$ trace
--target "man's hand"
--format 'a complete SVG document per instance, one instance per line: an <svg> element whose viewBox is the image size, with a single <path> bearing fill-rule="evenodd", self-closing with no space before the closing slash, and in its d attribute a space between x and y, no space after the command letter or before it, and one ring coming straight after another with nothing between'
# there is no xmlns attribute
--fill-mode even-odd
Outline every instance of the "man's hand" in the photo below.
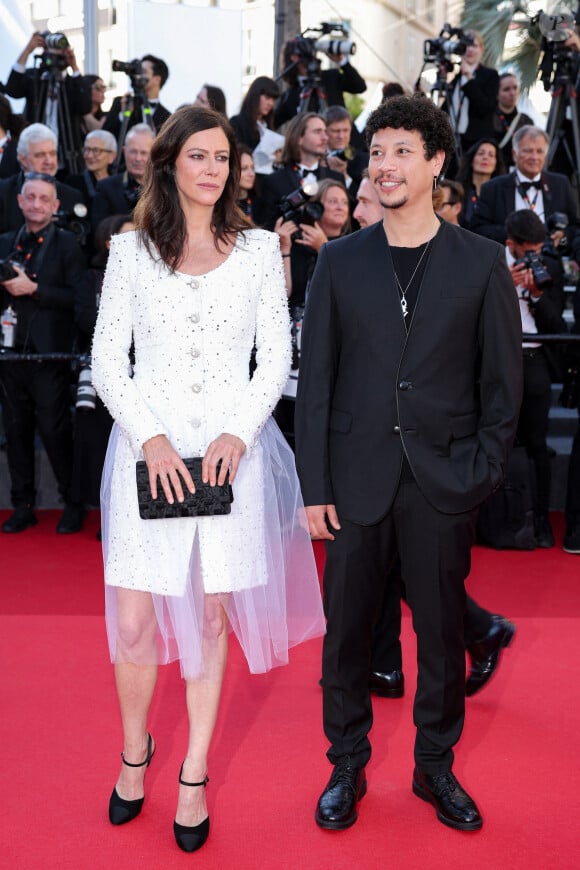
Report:
<svg viewBox="0 0 580 870"><path fill-rule="evenodd" d="M18 272L17 276L7 281L3 282L3 285L10 295L16 297L29 295L33 295L37 290L38 285L30 279L22 269L18 265L13 264L14 269Z"/></svg>
<svg viewBox="0 0 580 870"><path fill-rule="evenodd" d="M341 528L334 503L327 505L322 505L306 506L305 509L310 535L312 539L335 540L335 537L328 528L329 524L335 531Z"/></svg>
<svg viewBox="0 0 580 870"><path fill-rule="evenodd" d="M328 168L337 172L347 178L348 162L344 160L341 160L338 156L327 155L326 161Z"/></svg>
<svg viewBox="0 0 580 870"><path fill-rule="evenodd" d="M324 244L329 240L317 221L315 222L314 227L307 224L300 224L300 229L302 233L302 239L297 239L296 244L310 247L319 252L323 244Z"/></svg>
<svg viewBox="0 0 580 870"><path fill-rule="evenodd" d="M73 72L78 72L79 69L74 50L70 45L62 51L67 64L67 66L71 68Z"/></svg>
<svg viewBox="0 0 580 870"><path fill-rule="evenodd" d="M535 284L532 270L521 263L513 263L509 268L515 288L525 288L533 298L538 298L543 295L543 291L537 288Z"/></svg>
<svg viewBox="0 0 580 870"><path fill-rule="evenodd" d="M34 32L31 36L28 42L19 56L17 60L17 63L25 65L30 54L36 49L45 47L44 37L38 32Z"/></svg>

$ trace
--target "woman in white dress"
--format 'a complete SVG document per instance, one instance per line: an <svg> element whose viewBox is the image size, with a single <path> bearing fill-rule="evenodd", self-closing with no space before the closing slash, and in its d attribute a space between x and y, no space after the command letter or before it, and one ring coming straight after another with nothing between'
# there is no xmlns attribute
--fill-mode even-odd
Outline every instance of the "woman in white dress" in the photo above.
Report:
<svg viewBox="0 0 580 870"><path fill-rule="evenodd" d="M233 132L226 118L211 110L186 106L172 115L155 140L142 196L135 212L136 231L113 237L93 344L93 383L116 421L109 445L101 491L107 627L123 724L123 765L109 804L110 822L119 825L136 818L143 804L144 776L156 746L146 724L159 664L180 659L191 733L182 767L174 832L179 847L192 852L204 845L210 828L205 796L208 752L218 709L229 631L234 630L253 672L261 672L288 661L288 647L324 633L319 589L309 536L301 523L301 501L291 453L270 416L288 375L290 356L287 301L277 235L250 228L235 203L240 170ZM234 494L231 515L140 520L135 479L135 460L146 461L153 498L161 486L168 501L183 500L184 486L193 492L194 484L181 458L203 456L203 481L222 483L228 468ZM248 363L255 344L257 367L250 380ZM133 344L134 365L128 359Z"/></svg>

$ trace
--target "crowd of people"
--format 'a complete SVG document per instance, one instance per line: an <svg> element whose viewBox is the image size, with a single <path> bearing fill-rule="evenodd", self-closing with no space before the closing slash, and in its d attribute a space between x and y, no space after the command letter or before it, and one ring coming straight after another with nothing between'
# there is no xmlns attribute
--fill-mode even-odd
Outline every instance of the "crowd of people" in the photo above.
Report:
<svg viewBox="0 0 580 870"><path fill-rule="evenodd" d="M566 333L563 255L580 261L579 197L566 176L547 170L548 135L518 109L518 79L482 65L483 40L471 32L442 112L423 94L408 95L392 81L362 134L354 125L343 95L364 93L366 82L347 58L333 54L320 89L304 91L307 70L293 40L285 49L285 82L259 75L230 119L220 86L204 83L192 103L171 112L159 101L170 68L151 53L140 59L139 91L118 98L104 111L106 84L98 75L81 75L71 47L49 48L66 72L53 86L25 64L34 50L47 51L45 36L34 33L10 72L5 93L26 99L23 119L0 97L0 308L3 340L0 393L13 511L1 528L17 534L36 524L34 442L38 429L65 505L56 530L64 534L80 531L87 507L102 503L108 627L123 723L123 762L108 811L113 825L129 823L142 810L144 774L156 748L146 724L158 663L180 658L192 731L183 765L174 833L180 849L194 852L208 839L207 760L225 667L228 626L236 632L253 671L285 662L288 647L324 631L316 574L305 526L287 520L303 497L310 537L327 543L323 667L324 722L333 774L315 810L320 827L340 830L355 823L370 753L371 692L396 699L405 692L400 643L401 597L411 605L418 642L414 793L434 805L440 821L464 831L482 827L480 811L452 774L453 746L462 731L465 697L486 686L516 628L464 595L478 507L501 486L513 440L528 456L532 509L531 547L556 546L550 521L551 459L547 438L552 385L579 366L572 355L533 337ZM162 491L170 504L196 489L183 457L203 455L203 483L235 483L234 516L204 523L186 515L161 525L143 523L128 496L138 455L147 463L152 498ZM564 550L580 555L580 429L569 464ZM301 580L280 613L290 575ZM580 332L580 303L574 294L575 329ZM361 458L376 457L361 480Z"/></svg>

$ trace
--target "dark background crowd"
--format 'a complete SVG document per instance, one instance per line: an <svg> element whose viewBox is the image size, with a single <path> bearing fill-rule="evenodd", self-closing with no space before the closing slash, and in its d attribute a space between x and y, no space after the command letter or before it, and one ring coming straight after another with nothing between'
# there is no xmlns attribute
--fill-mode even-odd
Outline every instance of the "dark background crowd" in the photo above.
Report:
<svg viewBox="0 0 580 870"><path fill-rule="evenodd" d="M139 196L152 142L170 113L160 99L170 71L164 60L151 54L121 66L132 86L104 112L107 85L99 75L82 75L66 36L34 33L15 62L2 89L9 97L25 99L23 116L13 114L9 100L0 95L0 313L3 321L0 355L0 399L14 513L3 523L3 532L18 533L35 524L35 437L39 432L65 506L56 530L63 534L81 530L86 507L98 505L100 476L112 420L91 388L90 347L111 235L132 228L131 217ZM552 459L547 437L553 384L564 384L564 404L578 408L578 355L575 343L544 343L533 335L566 335L580 331L580 306L577 293L567 293L580 258L580 230L577 187L549 161L550 136L518 108L518 75L483 66L483 40L476 31L466 31L466 45L446 84L443 105L455 133L456 153L434 193L434 209L440 217L504 244L520 307L523 333L524 397L512 471L529 491L529 505L523 523L528 532L504 546L549 547L555 544L549 517ZM275 415L292 445L294 402L299 369L301 325L311 276L322 244L382 219L382 210L366 175L368 151L364 134L354 124L344 95L365 93L366 83L347 55L328 54L332 65L313 77L302 39L284 45L284 75L277 80L261 75L252 82L237 113L230 116L242 159L239 204L249 223L278 233L285 270L294 353L292 373ZM573 442L567 485L565 551L580 555L580 431ZM193 103L228 115L224 93L218 84L202 84ZM389 82L383 88L383 100L405 92L399 82ZM570 49L578 65L580 43L571 35ZM40 52L41 65L26 67L32 53Z"/></svg>

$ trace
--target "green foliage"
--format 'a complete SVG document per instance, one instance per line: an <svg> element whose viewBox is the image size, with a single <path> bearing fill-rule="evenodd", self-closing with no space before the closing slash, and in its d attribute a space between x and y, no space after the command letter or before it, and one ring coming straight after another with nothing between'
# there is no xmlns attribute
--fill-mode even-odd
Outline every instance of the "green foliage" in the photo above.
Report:
<svg viewBox="0 0 580 870"><path fill-rule="evenodd" d="M351 115L353 122L361 112L364 106L364 100L358 95L345 93L344 95L345 105Z"/></svg>
<svg viewBox="0 0 580 870"><path fill-rule="evenodd" d="M463 28L477 30L482 33L485 46L483 62L487 65L499 68L503 65L508 65L516 69L521 81L522 90L527 91L537 79L541 55L541 43L542 37L538 25L531 23L528 4L509 0L466 0L460 22ZM548 0L544 5L544 11L551 13L566 6L574 12L577 4L571 0ZM505 42L508 31L515 36L515 46L508 51L505 47Z"/></svg>

